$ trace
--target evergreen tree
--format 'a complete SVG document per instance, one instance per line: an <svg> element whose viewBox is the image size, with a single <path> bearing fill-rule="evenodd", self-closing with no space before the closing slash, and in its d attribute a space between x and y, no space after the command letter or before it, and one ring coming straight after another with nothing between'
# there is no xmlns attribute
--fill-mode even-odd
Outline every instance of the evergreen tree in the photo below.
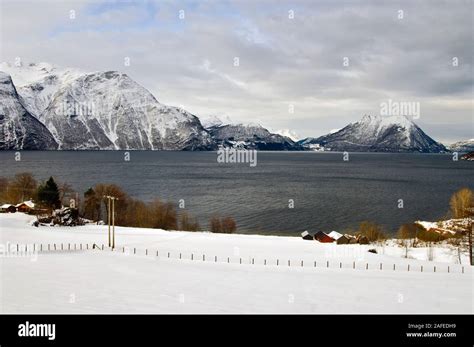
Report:
<svg viewBox="0 0 474 347"><path fill-rule="evenodd" d="M60 193L57 185L52 176L47 181L38 188L38 199L41 204L48 208L55 209L61 207L60 197Z"/></svg>

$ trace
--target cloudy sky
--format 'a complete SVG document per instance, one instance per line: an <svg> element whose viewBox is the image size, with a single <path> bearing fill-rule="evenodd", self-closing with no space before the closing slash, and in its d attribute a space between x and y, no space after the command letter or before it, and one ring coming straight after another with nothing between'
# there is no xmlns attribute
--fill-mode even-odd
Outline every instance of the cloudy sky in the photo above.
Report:
<svg viewBox="0 0 474 347"><path fill-rule="evenodd" d="M180 106L203 118L211 116L228 117L235 121L259 123L273 131L286 129L296 134L298 138L321 135L357 120L365 114L380 114L380 104L390 99L395 102L419 102L421 117L415 121L434 139L447 143L474 137L473 88L473 0L439 1L341 1L327 0L287 1L252 0L244 1L50 1L0 0L1 43L0 60L12 62L19 56L24 63L44 61L64 67L75 67L90 71L117 70L124 72L151 91L161 103Z"/></svg>

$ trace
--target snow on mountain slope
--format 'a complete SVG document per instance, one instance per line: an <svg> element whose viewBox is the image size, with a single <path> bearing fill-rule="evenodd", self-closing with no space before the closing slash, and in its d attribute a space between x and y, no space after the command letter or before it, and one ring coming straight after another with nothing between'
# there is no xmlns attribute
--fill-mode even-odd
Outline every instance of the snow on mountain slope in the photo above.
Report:
<svg viewBox="0 0 474 347"><path fill-rule="evenodd" d="M213 115L209 116L200 116L201 123L205 128L209 128L214 126L218 126L230 124L235 124L235 123L229 116L225 115L226 116L220 116Z"/></svg>
<svg viewBox="0 0 474 347"><path fill-rule="evenodd" d="M60 149L143 149L166 150L190 150L213 149L215 145L209 134L202 126L198 118L184 110L159 103L152 94L125 74L114 71L87 73L71 69L60 69L44 63L16 67L3 63L0 68L11 71L22 83L19 93L23 104L33 114L48 128L58 143Z"/></svg>
<svg viewBox="0 0 474 347"><path fill-rule="evenodd" d="M464 153L466 152L470 152L474 151L474 139L470 139L468 140L463 141L459 141L457 142L452 144L448 147L449 149L450 150L454 152L460 152Z"/></svg>
<svg viewBox="0 0 474 347"><path fill-rule="evenodd" d="M302 147L288 137L272 133L260 125L256 124L227 124L211 126L207 129L218 145L226 147L234 147L238 145L248 149L271 150L302 150Z"/></svg>
<svg viewBox="0 0 474 347"><path fill-rule="evenodd" d="M59 90L55 95L49 106L45 109L40 118L51 131L55 137L59 139L61 149L80 149L84 148L105 149L150 149L159 150L206 149L212 146L212 140L208 134L201 125L198 118L183 110L163 105L158 102L151 93L124 74L112 71L87 74L83 75ZM75 110L74 105L83 105Z"/></svg>
<svg viewBox="0 0 474 347"><path fill-rule="evenodd" d="M0 149L5 150L17 150L21 149L28 150L36 150L57 149L57 144L52 136L46 127L34 117L25 109L20 101L15 87L10 76L0 71Z"/></svg>
<svg viewBox="0 0 474 347"><path fill-rule="evenodd" d="M441 144L435 141L427 135L414 123L405 116L392 116L386 117L365 115L361 120L350 124L338 131L315 139L310 137L299 142L302 146L307 146L311 144L318 144L323 146L327 149L335 151L355 151L378 152L413 152L434 153L445 152L446 148Z"/></svg>
<svg viewBox="0 0 474 347"><path fill-rule="evenodd" d="M9 74L14 82L23 105L33 116L39 117L47 107L51 101L54 94L63 86L77 78L85 72L75 69L61 69L48 63L32 63L25 65L17 66L4 62L0 64L0 70Z"/></svg>
<svg viewBox="0 0 474 347"><path fill-rule="evenodd" d="M287 137L294 141L297 141L299 137L296 132L290 129L277 129L279 130L275 130L274 133L277 134Z"/></svg>

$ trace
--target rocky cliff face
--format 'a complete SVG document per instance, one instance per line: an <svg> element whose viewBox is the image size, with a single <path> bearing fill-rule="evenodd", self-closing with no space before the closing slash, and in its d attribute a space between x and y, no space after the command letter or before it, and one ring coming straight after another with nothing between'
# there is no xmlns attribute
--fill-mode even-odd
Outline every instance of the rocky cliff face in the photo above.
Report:
<svg viewBox="0 0 474 347"><path fill-rule="evenodd" d="M202 126L198 118L186 111L176 107L168 106L159 103L152 94L125 74L114 71L87 73L71 70L61 70L46 64L32 64L26 67L13 67L3 64L2 68L12 70L14 75L23 83L18 90L19 98L26 109L45 125L58 144L58 148L71 150L84 149L179 150L199 150L214 149L216 145L210 135Z"/></svg>
<svg viewBox="0 0 474 347"><path fill-rule="evenodd" d="M37 149L44 150L56 149L58 146L52 135L45 126L28 112L21 103L18 94L10 76L0 71L0 149L5 150L33 150Z"/></svg>

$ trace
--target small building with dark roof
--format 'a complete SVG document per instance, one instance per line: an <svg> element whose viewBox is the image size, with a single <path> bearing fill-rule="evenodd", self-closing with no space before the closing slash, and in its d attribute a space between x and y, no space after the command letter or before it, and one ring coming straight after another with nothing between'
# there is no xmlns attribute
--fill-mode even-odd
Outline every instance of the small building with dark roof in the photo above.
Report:
<svg viewBox="0 0 474 347"><path fill-rule="evenodd" d="M337 239L336 242L338 245L341 244L348 244L350 243L350 239L347 235L343 235Z"/></svg>
<svg viewBox="0 0 474 347"><path fill-rule="evenodd" d="M315 239L313 237L313 235L312 235L307 231L305 231L301 233L301 237L305 240L311 240Z"/></svg>

